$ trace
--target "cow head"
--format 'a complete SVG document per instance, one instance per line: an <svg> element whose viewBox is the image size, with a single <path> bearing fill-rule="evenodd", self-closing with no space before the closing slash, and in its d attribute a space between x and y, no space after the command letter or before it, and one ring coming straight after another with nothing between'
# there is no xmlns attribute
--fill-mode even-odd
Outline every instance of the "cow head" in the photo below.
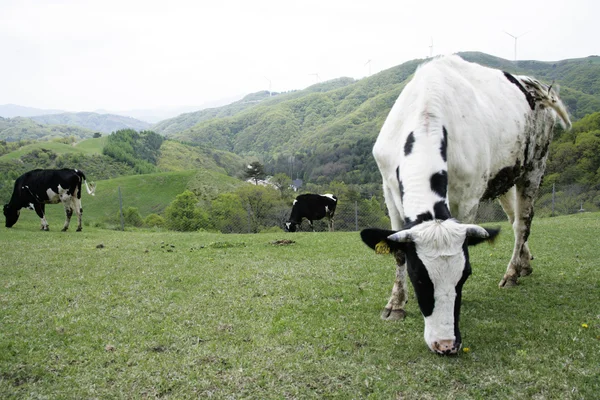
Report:
<svg viewBox="0 0 600 400"><path fill-rule="evenodd" d="M285 232L296 232L297 226L297 224L289 221L284 224L284 228Z"/></svg>
<svg viewBox="0 0 600 400"><path fill-rule="evenodd" d="M379 253L394 252L403 252L406 257L408 274L413 285L416 297L425 322L424 337L429 348L439 354L456 354L462 343L459 327L462 287L471 273L471 266L469 261L468 246L493 240L499 232L499 229L488 229L475 225L461 224L452 219L444 220L427 221L397 232L377 229L367 229L360 232L364 242Z"/></svg>
<svg viewBox="0 0 600 400"><path fill-rule="evenodd" d="M20 209L12 207L8 204L6 204L3 209L6 220L5 226L8 228L12 227L18 220L20 213Z"/></svg>

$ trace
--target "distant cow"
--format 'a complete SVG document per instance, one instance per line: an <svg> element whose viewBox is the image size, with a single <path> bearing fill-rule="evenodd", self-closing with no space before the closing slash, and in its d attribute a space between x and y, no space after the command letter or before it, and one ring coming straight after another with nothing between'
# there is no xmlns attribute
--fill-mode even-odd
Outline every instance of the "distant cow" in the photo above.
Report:
<svg viewBox="0 0 600 400"><path fill-rule="evenodd" d="M456 354L462 345L459 325L462 286L471 273L468 246L493 239L499 231L470 224L474 220L480 200L498 198L513 227L515 240L513 254L499 286L516 286L518 277L532 273L528 241L533 215L533 204L543 175L554 126L558 120L567 128L570 124L568 115L555 90L530 77L515 75L467 62L455 55L435 59L420 67L400 95L390 112L374 145L373 152L382 176L384 194L392 225L392 231L372 229L362 231L363 240L378 252L393 252L397 263L396 276L391 297L382 314L383 319L402 319L405 314L404 308L407 298L406 276L410 278L425 322L424 339L432 351L442 354Z"/></svg>
<svg viewBox="0 0 600 400"><path fill-rule="evenodd" d="M337 197L331 194L326 194L322 195L316 194L303 194L296 197L294 201L290 217L284 227L286 232L295 232L297 228L301 223L304 217L308 220L311 228L314 232L313 221L322 219L326 217L328 220L328 226L331 233L334 229L334 223L333 219L337 203Z"/></svg>
<svg viewBox="0 0 600 400"><path fill-rule="evenodd" d="M34 210L41 219L41 230L49 231L49 227L45 217L45 204L55 204L62 202L65 208L66 218L62 231L67 231L73 211L77 214L78 220L77 232L82 230L82 221L81 192L82 182L84 182L88 193L94 195L95 185L88 186L84 173L75 169L46 170L36 169L23 174L16 180L11 198L8 204L4 205L4 215L6 219L6 227L10 228L16 223L19 217L21 208L28 208Z"/></svg>

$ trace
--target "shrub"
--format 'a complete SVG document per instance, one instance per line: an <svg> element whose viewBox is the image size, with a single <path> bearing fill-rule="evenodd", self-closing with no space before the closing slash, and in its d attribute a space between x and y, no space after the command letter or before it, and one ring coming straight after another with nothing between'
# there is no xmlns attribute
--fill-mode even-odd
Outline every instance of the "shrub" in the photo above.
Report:
<svg viewBox="0 0 600 400"><path fill-rule="evenodd" d="M144 225L148 227L160 227L158 228L165 226L165 219L161 216L157 214L153 213L149 215L148 215L144 221Z"/></svg>

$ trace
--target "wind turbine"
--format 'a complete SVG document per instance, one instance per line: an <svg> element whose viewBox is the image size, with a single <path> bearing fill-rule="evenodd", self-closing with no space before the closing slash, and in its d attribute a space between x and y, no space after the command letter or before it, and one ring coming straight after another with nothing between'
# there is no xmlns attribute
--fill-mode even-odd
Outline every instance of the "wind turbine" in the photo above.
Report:
<svg viewBox="0 0 600 400"><path fill-rule="evenodd" d="M429 47L430 51L429 54L429 58L432 58L433 54L433 37L431 37L431 43Z"/></svg>
<svg viewBox="0 0 600 400"><path fill-rule="evenodd" d="M317 83L319 83L320 82L319 75L318 73L312 73L308 75L310 75L315 76L316 82Z"/></svg>
<svg viewBox="0 0 600 400"><path fill-rule="evenodd" d="M503 32L514 38L514 58L515 64L517 61L517 42L518 38L519 38L530 32L530 31L525 32L520 35L516 36L512 34L505 31Z"/></svg>
<svg viewBox="0 0 600 400"><path fill-rule="evenodd" d="M264 76L264 77L269 83L269 94L270 98L272 96L271 85L271 81L268 77Z"/></svg>
<svg viewBox="0 0 600 400"><path fill-rule="evenodd" d="M371 62L372 60L370 59L363 65L366 66L368 65L368 75L366 76L370 76L371 74Z"/></svg>

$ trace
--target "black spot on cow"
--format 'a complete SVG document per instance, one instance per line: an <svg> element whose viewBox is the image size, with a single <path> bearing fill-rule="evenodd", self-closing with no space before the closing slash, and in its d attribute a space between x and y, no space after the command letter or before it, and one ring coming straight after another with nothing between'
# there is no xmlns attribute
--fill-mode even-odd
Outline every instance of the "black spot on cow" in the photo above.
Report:
<svg viewBox="0 0 600 400"><path fill-rule="evenodd" d="M534 110L535 108L535 100L531 93L526 90L523 86L514 76L509 73L504 71L505 72L503 72L506 78L512 83L516 85L519 89L525 96L528 103L531 109Z"/></svg>
<svg viewBox="0 0 600 400"><path fill-rule="evenodd" d="M435 219L442 220L446 220L450 218L451 218L451 214L447 206L445 201L439 201L434 204L434 213Z"/></svg>
<svg viewBox="0 0 600 400"><path fill-rule="evenodd" d="M443 127L443 137L440 146L440 151L442 159L446 162L447 160L447 138L448 134L447 131L445 127Z"/></svg>
<svg viewBox="0 0 600 400"><path fill-rule="evenodd" d="M430 316L433 312L435 304L434 293L434 286L430 278L427 270L423 263L417 254L415 244L411 242L407 244L405 251L407 262L407 271L413 285L419 306L420 309L424 317Z"/></svg>
<svg viewBox="0 0 600 400"><path fill-rule="evenodd" d="M408 136L406 142L404 146L404 150L405 156L408 156L412 151L413 145L415 140L413 131Z"/></svg>
<svg viewBox="0 0 600 400"><path fill-rule="evenodd" d="M448 180L447 171L443 170L437 173L436 173L431 176L430 181L431 190L442 198L446 198L448 184Z"/></svg>
<svg viewBox="0 0 600 400"><path fill-rule="evenodd" d="M487 187L480 200L492 200L504 194L513 186L514 186L520 176L521 176L522 168L518 160L517 164L511 167L506 167L502 169L490 180L489 179Z"/></svg>
<svg viewBox="0 0 600 400"><path fill-rule="evenodd" d="M434 217L431 212L428 211L423 213L417 215L417 216L413 221L410 217L405 218L405 225L402 229L410 229L410 227L414 226L426 221L430 221L434 219Z"/></svg>
<svg viewBox="0 0 600 400"><path fill-rule="evenodd" d="M397 179L398 181L400 196L400 200L403 201L404 191L404 189L402 181L400 178L399 173L399 167L397 167L396 172Z"/></svg>

